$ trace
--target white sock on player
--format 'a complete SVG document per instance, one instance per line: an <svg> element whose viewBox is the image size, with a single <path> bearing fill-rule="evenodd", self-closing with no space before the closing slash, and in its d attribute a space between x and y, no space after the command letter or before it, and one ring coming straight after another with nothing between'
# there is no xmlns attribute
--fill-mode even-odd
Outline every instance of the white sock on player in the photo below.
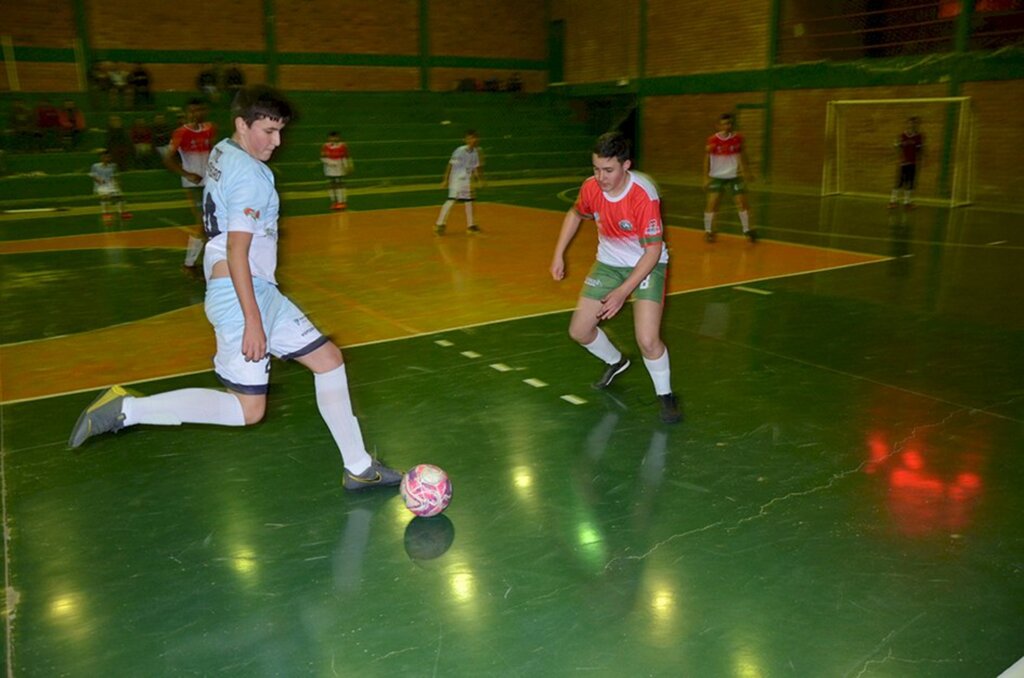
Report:
<svg viewBox="0 0 1024 678"><path fill-rule="evenodd" d="M613 365L622 359L622 354L613 344L601 328L596 328L597 336L591 343L583 345L589 352L609 365Z"/></svg>
<svg viewBox="0 0 1024 678"><path fill-rule="evenodd" d="M644 363L652 379L655 389L656 395L664 395L672 392L670 381L670 364L667 346L662 355L658 359L650 360L644 357Z"/></svg>
<svg viewBox="0 0 1024 678"><path fill-rule="evenodd" d="M441 225L445 224L449 213L452 207L455 203L451 198L444 203L442 207L436 223L437 224Z"/></svg>
<svg viewBox="0 0 1024 678"><path fill-rule="evenodd" d="M203 240L190 235L188 242L184 265L188 267L191 267L195 265L200 254L204 244Z"/></svg>
<svg viewBox="0 0 1024 678"><path fill-rule="evenodd" d="M358 421L353 412L348 388L346 366L343 364L335 369L324 373L314 374L316 398L319 410L339 449L346 469L354 475L358 475L370 467L372 459L366 450Z"/></svg>
<svg viewBox="0 0 1024 678"><path fill-rule="evenodd" d="M706 232L711 232L714 213L705 212L703 216L704 228Z"/></svg>
<svg viewBox="0 0 1024 678"><path fill-rule="evenodd" d="M229 426L245 426L245 421L241 404L237 397L230 393L212 389L191 388L172 391L145 397L126 397L123 402L122 411L125 416L124 424L128 426L138 424L169 425L179 425L186 423L211 424Z"/></svg>
<svg viewBox="0 0 1024 678"><path fill-rule="evenodd" d="M749 211L739 211L738 214L742 227L744 234L750 230L749 221Z"/></svg>
<svg viewBox="0 0 1024 678"><path fill-rule="evenodd" d="M465 203L465 210L467 222L467 227L475 224L473 213L473 204L470 200Z"/></svg>

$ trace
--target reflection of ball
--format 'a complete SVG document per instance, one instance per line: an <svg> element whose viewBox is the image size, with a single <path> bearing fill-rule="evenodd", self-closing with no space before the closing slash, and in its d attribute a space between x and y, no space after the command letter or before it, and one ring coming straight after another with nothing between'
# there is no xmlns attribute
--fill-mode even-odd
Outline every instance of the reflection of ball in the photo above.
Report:
<svg viewBox="0 0 1024 678"><path fill-rule="evenodd" d="M440 515L430 518L413 518L406 527L404 535L404 543L405 549L410 558L415 561L425 561L437 558L444 554L453 543L455 536L455 529L453 524L446 515Z"/></svg>
<svg viewBox="0 0 1024 678"><path fill-rule="evenodd" d="M430 464L421 464L412 468L404 475L400 485L400 493L410 511L418 516L427 517L436 515L444 510L448 506L452 492L452 485L445 471L438 467Z"/></svg>

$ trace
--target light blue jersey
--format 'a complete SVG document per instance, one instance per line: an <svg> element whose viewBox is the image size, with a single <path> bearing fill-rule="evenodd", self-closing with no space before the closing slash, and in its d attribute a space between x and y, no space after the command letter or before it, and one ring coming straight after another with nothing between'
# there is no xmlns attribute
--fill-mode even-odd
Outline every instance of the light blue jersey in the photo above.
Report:
<svg viewBox="0 0 1024 678"><path fill-rule="evenodd" d="M203 199L203 214L204 226L208 239L204 256L204 271L208 281L215 263L226 259L228 231L242 231L252 233L253 237L249 253L249 263L253 277L276 284L275 276L277 259L278 221L280 205L273 174L266 164L252 157L233 140L225 138L215 146L210 155Z"/></svg>

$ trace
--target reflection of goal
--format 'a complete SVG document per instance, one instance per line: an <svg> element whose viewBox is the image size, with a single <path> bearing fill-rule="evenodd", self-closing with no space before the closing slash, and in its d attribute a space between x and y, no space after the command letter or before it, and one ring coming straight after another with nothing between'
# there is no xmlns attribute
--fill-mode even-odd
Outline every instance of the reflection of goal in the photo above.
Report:
<svg viewBox="0 0 1024 678"><path fill-rule="evenodd" d="M828 102L826 122L826 147L822 189L822 195L889 196L895 181L898 164L895 142L911 116L920 117L920 129L924 135L924 150L918 166L915 200L957 206L971 203L974 153L974 123L969 97L877 100L836 100Z"/></svg>

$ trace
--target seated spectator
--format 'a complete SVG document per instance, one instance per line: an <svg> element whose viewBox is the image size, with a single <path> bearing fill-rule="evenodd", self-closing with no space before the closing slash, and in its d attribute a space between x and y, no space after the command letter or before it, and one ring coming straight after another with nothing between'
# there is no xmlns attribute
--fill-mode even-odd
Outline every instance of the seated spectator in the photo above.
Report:
<svg viewBox="0 0 1024 678"><path fill-rule="evenodd" d="M151 128L153 135L153 145L161 160L167 155L171 141L172 130L166 119L166 115L157 113L154 117L153 123Z"/></svg>
<svg viewBox="0 0 1024 678"><path fill-rule="evenodd" d="M69 150L76 147L80 138L86 127L84 115L73 100L66 100L59 112L59 121L62 144L64 148Z"/></svg>
<svg viewBox="0 0 1024 678"><path fill-rule="evenodd" d="M35 117L37 148L43 150L57 148L60 130L60 122L58 109L47 99L45 98L40 100L36 108Z"/></svg>
<svg viewBox="0 0 1024 678"><path fill-rule="evenodd" d="M107 148L112 160L122 172L131 168L134 149L128 133L124 127L120 116L114 115L109 117L106 142Z"/></svg>
<svg viewBox="0 0 1024 678"><path fill-rule="evenodd" d="M136 108L151 108L153 104L153 99L151 89L151 79L148 70L140 63L136 63L134 69L128 74L128 82L131 88L133 99L133 106Z"/></svg>
<svg viewBox="0 0 1024 678"><path fill-rule="evenodd" d="M220 92L218 86L218 80L216 70L211 66L201 71L198 76L197 81L197 87L199 91L208 103L212 104L216 104L219 99Z"/></svg>
<svg viewBox="0 0 1024 678"><path fill-rule="evenodd" d="M225 84L225 88L229 97L232 102L237 91L243 87L245 83L245 78L237 63L232 63L226 70L224 76Z"/></svg>
<svg viewBox="0 0 1024 678"><path fill-rule="evenodd" d="M110 83L110 104L112 109L123 109L129 91L128 74L121 64L114 64L108 71Z"/></svg>
<svg viewBox="0 0 1024 678"><path fill-rule="evenodd" d="M14 135L13 148L17 150L28 150L33 147L35 134L35 116L33 111L23 99L14 99L10 111L11 121L10 125Z"/></svg>
<svg viewBox="0 0 1024 678"><path fill-rule="evenodd" d="M519 72L514 72L507 82L506 89L509 92L521 92L523 89L523 84Z"/></svg>
<svg viewBox="0 0 1024 678"><path fill-rule="evenodd" d="M153 166L154 150L153 131L146 122L144 118L138 117L135 120L130 131L130 137L134 150L134 162L136 168L147 168Z"/></svg>

